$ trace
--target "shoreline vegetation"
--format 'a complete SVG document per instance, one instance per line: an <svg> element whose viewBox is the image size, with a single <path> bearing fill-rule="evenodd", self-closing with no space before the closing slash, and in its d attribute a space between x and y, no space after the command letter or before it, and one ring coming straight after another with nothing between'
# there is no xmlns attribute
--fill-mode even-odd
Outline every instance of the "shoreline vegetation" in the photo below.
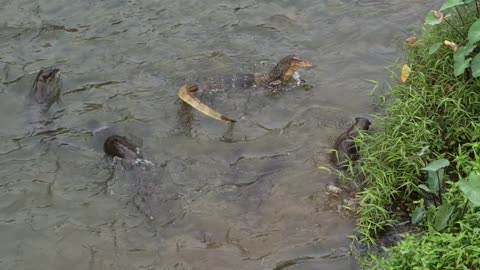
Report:
<svg viewBox="0 0 480 270"><path fill-rule="evenodd" d="M350 163L348 171L339 177L354 182L361 179L362 190L357 193L359 197L357 231L352 244L363 269L480 269L480 46L480 0L447 0L438 11L429 11L420 35L406 39L406 60L398 77L399 81L388 94L379 97L383 113L376 116L374 132L364 133L355 139L360 151L361 161L357 164ZM404 232L393 247L386 248L381 239L393 231L398 234L400 226ZM358 246L366 246L370 253L359 250Z"/></svg>

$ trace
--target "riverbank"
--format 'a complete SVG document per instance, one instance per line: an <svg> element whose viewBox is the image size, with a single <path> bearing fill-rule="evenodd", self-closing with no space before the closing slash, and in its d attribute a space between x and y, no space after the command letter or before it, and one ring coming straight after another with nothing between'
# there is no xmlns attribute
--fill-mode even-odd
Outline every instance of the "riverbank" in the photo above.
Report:
<svg viewBox="0 0 480 270"><path fill-rule="evenodd" d="M363 163L354 170L358 172L357 178L364 178L364 188L360 195L357 242L370 245L400 224L411 223L410 233L404 234L397 246L388 249L383 253L360 257L365 269L476 269L480 267L480 240L478 236L480 220L480 175L480 117L480 14L478 1L468 1L468 5L460 1L447 1L439 10L428 13L422 33L415 38L409 38L406 43L407 59L400 69L401 74L397 75L399 83L392 88L388 95L378 97L384 112L376 118L374 131L357 139Z"/></svg>

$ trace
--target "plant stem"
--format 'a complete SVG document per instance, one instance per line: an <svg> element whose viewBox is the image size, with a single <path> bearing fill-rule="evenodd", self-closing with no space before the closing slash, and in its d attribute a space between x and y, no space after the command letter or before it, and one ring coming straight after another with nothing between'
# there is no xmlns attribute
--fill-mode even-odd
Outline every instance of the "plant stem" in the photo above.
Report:
<svg viewBox="0 0 480 270"><path fill-rule="evenodd" d="M465 26L465 22L458 8L459 7L455 7L456 10L462 22L463 26Z"/></svg>
<svg viewBox="0 0 480 270"><path fill-rule="evenodd" d="M461 38L466 39L466 37L456 28L445 18L444 17L444 21L454 30L458 33Z"/></svg>
<svg viewBox="0 0 480 270"><path fill-rule="evenodd" d="M464 215L465 215L466 209L468 205L468 201L469 203L468 199L466 199L465 204L463 208L462 213L460 219L463 219Z"/></svg>
<svg viewBox="0 0 480 270"><path fill-rule="evenodd" d="M465 20L464 22L461 12L460 14L460 10L458 10L458 7L455 7L456 12L457 10L458 16L458 18L459 16L461 21L462 21L463 26L465 26Z"/></svg>
<svg viewBox="0 0 480 270"><path fill-rule="evenodd" d="M468 11L473 15L471 16L475 16L474 13L469 5L467 5L467 7Z"/></svg>
<svg viewBox="0 0 480 270"><path fill-rule="evenodd" d="M439 176L438 170L436 171L438 186L439 184L439 189L438 193L439 197L440 205L442 205L442 198L441 189L442 189Z"/></svg>
<svg viewBox="0 0 480 270"><path fill-rule="evenodd" d="M478 5L478 1L476 0L475 1L477 13L477 17L479 17L480 15L479 6Z"/></svg>

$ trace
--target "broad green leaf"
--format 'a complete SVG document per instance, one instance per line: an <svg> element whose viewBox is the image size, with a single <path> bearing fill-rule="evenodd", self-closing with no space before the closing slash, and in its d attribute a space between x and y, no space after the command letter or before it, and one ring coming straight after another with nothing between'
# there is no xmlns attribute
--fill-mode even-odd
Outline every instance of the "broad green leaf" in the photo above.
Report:
<svg viewBox="0 0 480 270"><path fill-rule="evenodd" d="M461 59L465 59L465 57L473 51L477 46L476 44L469 42L464 46L460 46L454 53L454 60Z"/></svg>
<svg viewBox="0 0 480 270"><path fill-rule="evenodd" d="M433 193L432 192L426 185L423 184L418 185L419 188L429 193Z"/></svg>
<svg viewBox="0 0 480 270"><path fill-rule="evenodd" d="M429 55L432 55L433 54L441 47L442 43L440 42L438 43L436 43L431 46L430 45L429 51Z"/></svg>
<svg viewBox="0 0 480 270"><path fill-rule="evenodd" d="M447 0L442 6L439 10L440 11L442 11L450 8L453 7L464 4L465 3L461 0Z"/></svg>
<svg viewBox="0 0 480 270"><path fill-rule="evenodd" d="M471 63L471 67L473 75L473 77L477 77L480 76L480 54L477 54L473 59Z"/></svg>
<svg viewBox="0 0 480 270"><path fill-rule="evenodd" d="M472 59L470 58L465 59L465 57L473 51L477 46L477 45L471 42L469 42L464 46L462 46L457 49L454 53L453 58L454 56L454 75L457 76L462 75L465 71L465 69L469 67Z"/></svg>
<svg viewBox="0 0 480 270"><path fill-rule="evenodd" d="M440 159L432 162L425 167L420 170L433 171L437 171L442 168L446 167L450 165L449 161L446 159Z"/></svg>
<svg viewBox="0 0 480 270"><path fill-rule="evenodd" d="M467 4L471 3L477 0L464 0L464 3Z"/></svg>
<svg viewBox="0 0 480 270"><path fill-rule="evenodd" d="M446 202L439 207L438 207L434 222L435 230L440 231L447 227L449 219L454 209L454 207L450 205Z"/></svg>
<svg viewBox="0 0 480 270"><path fill-rule="evenodd" d="M425 24L430 25L435 25L441 23L441 20L437 19L435 15L433 10L431 10L428 14L425 19Z"/></svg>
<svg viewBox="0 0 480 270"><path fill-rule="evenodd" d="M418 207L412 212L411 219L412 224L417 224L422 220L424 215L425 215L426 211L424 207Z"/></svg>
<svg viewBox="0 0 480 270"><path fill-rule="evenodd" d="M468 32L468 37L469 43L471 43L473 44L479 41L480 41L480 19L479 19L471 25Z"/></svg>
<svg viewBox="0 0 480 270"><path fill-rule="evenodd" d="M439 191L440 187L440 184L438 180L437 173L436 171L428 171L428 174L427 183L430 190L435 193Z"/></svg>
<svg viewBox="0 0 480 270"><path fill-rule="evenodd" d="M473 172L469 174L468 181L467 181L463 179L458 182L460 190L462 191L469 200L470 202L476 206L480 206L480 175L474 172Z"/></svg>
<svg viewBox="0 0 480 270"><path fill-rule="evenodd" d="M440 183L440 185L443 185L443 181L445 177L445 171L442 167L442 169L438 170L438 175Z"/></svg>
<svg viewBox="0 0 480 270"><path fill-rule="evenodd" d="M454 65L454 75L457 76L461 75L464 73L466 68L469 67L470 63L471 62L472 58L468 58L463 60L455 60Z"/></svg>

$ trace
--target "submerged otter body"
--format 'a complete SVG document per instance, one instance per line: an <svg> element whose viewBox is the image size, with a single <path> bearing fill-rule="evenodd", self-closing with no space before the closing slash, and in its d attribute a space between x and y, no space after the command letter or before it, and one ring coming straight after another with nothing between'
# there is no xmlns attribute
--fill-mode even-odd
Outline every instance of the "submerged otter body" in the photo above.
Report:
<svg viewBox="0 0 480 270"><path fill-rule="evenodd" d="M129 161L135 161L138 159L142 159L143 157L139 152L139 147L132 143L125 137L117 135L113 135L108 137L104 143L104 152L109 156L113 158L115 157L123 159Z"/></svg>
<svg viewBox="0 0 480 270"><path fill-rule="evenodd" d="M354 161L358 160L359 156L358 152L358 148L353 140L359 135L359 130L367 131L371 123L367 118L361 117L357 117L354 124L345 132L340 135L337 139L334 147L336 151L332 152L331 157L331 162L336 166L342 168L346 167L346 161L349 160Z"/></svg>
<svg viewBox="0 0 480 270"><path fill-rule="evenodd" d="M61 85L59 73L59 69L51 67L40 70L35 79L30 93L30 103L33 104L33 103L37 104L42 108L41 112L46 112L55 102L59 100L60 95Z"/></svg>
<svg viewBox="0 0 480 270"><path fill-rule="evenodd" d="M47 116L47 113L52 105L56 102L59 102L62 85L60 78L59 69L51 67L52 68L45 68L40 70L36 76L31 89L27 97L26 108L28 115L28 120L29 124L33 124L33 130L28 133L36 132L45 128L45 125L51 122Z"/></svg>

